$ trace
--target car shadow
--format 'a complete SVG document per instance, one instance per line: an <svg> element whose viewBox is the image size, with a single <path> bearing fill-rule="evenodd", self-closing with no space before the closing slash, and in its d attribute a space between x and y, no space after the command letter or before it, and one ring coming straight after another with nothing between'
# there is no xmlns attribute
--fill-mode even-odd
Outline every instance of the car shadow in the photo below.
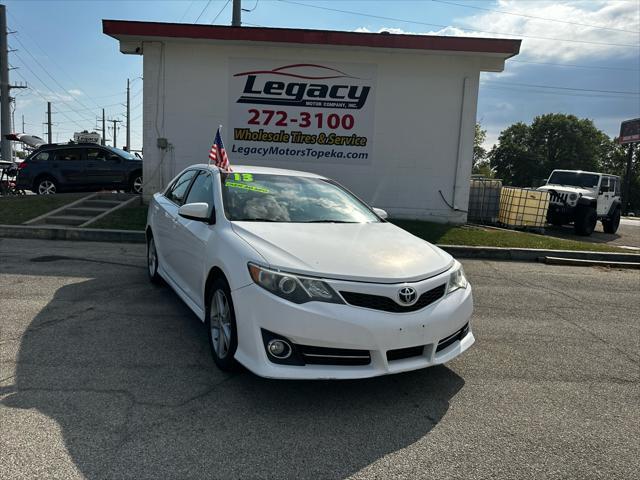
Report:
<svg viewBox="0 0 640 480"><path fill-rule="evenodd" d="M228 375L217 370L211 358L204 326L167 286L155 287L148 284L143 266L104 262L99 268L79 259L53 256L34 258L44 275L63 275L59 266L75 273L28 325L20 341L13 385L0 387L5 408L36 409L57 422L72 462L86 478L343 478L423 438L446 414L452 397L462 388L465 380L444 366L404 374L357 381L279 381L260 378L246 371Z"/></svg>
<svg viewBox="0 0 640 480"><path fill-rule="evenodd" d="M573 225L565 226L549 226L545 227L545 235L559 238L592 243L609 243L621 238L621 235L617 234L609 234L602 231L602 227L598 222L596 228L590 236L582 236L575 234Z"/></svg>

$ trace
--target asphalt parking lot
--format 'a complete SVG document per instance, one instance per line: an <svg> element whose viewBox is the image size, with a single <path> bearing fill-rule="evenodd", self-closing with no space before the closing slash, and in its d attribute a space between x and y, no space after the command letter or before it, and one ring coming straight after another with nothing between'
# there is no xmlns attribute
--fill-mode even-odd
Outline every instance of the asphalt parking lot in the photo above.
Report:
<svg viewBox="0 0 640 480"><path fill-rule="evenodd" d="M619 228L615 234L609 234L604 232L601 222L598 222L592 235L587 237L575 235L572 225L558 227L552 226L548 226L545 230L546 235L569 239L579 241L595 243L604 243L613 246L618 246L631 247L634 249L640 249L640 219L636 218L622 218Z"/></svg>
<svg viewBox="0 0 640 480"><path fill-rule="evenodd" d="M305 382L262 380L249 373L223 374L215 368L208 350L205 328L167 287L155 287L147 283L143 245L133 245L0 239L0 470L2 479L33 478L171 478L448 479L513 478L636 479L640 470L640 330L640 273L636 271L480 261L463 261L474 290L476 305L473 324L477 342L467 353L446 366L399 375L359 381Z"/></svg>

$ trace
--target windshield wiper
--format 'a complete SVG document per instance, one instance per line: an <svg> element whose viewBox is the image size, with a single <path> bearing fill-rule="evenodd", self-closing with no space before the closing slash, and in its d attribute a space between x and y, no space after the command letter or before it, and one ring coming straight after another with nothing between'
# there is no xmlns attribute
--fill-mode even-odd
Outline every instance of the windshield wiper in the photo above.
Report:
<svg viewBox="0 0 640 480"><path fill-rule="evenodd" d="M245 218L233 219L233 221L238 221L257 222L282 222L278 220L269 219L265 218L259 218L255 217L257 218Z"/></svg>

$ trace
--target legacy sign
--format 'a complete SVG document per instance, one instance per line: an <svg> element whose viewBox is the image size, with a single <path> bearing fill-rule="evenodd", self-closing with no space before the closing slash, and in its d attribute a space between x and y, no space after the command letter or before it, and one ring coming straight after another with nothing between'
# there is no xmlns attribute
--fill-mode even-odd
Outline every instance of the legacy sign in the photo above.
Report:
<svg viewBox="0 0 640 480"><path fill-rule="evenodd" d="M370 162L374 124L374 101L376 69L375 65L321 63L311 64L269 60L230 59L230 125L232 129L229 149L232 160L238 161L245 157L258 161L318 161L324 163L348 163L365 164Z"/></svg>

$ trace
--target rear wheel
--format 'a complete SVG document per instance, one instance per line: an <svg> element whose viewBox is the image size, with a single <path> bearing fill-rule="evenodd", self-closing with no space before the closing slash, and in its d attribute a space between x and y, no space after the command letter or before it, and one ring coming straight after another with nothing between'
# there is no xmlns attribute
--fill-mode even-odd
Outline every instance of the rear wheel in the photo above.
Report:
<svg viewBox="0 0 640 480"><path fill-rule="evenodd" d="M587 206L582 206L578 208L576 214L576 218L574 224L574 230L577 235L588 236L592 234L595 228L597 220L597 215L596 211L593 207Z"/></svg>
<svg viewBox="0 0 640 480"><path fill-rule="evenodd" d="M603 229L605 233L614 234L616 233L620 223L621 213L621 209L617 207L612 216L602 220Z"/></svg>
<svg viewBox="0 0 640 480"><path fill-rule="evenodd" d="M235 314L231 297L230 290L225 280L220 277L214 280L210 290L206 314L206 323L211 350L214 361L221 370L230 372L238 370L239 366L238 362L233 358L238 344Z"/></svg>
<svg viewBox="0 0 640 480"><path fill-rule="evenodd" d="M39 195L44 195L55 194L58 188L57 183L53 178L49 177L42 177L35 181L34 188L34 192Z"/></svg>
<svg viewBox="0 0 640 480"><path fill-rule="evenodd" d="M142 174L138 172L134 174L131 178L129 187L131 192L135 194L142 194L143 188L143 183Z"/></svg>

